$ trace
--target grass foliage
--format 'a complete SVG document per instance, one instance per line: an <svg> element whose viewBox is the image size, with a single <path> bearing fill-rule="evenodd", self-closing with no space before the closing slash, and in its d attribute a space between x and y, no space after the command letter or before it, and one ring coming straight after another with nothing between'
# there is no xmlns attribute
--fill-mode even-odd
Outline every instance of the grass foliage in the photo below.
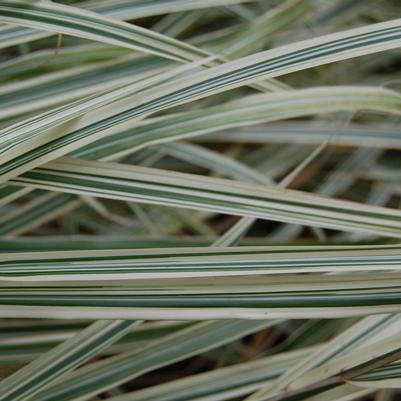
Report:
<svg viewBox="0 0 401 401"><path fill-rule="evenodd" d="M398 0L9 0L0 2L0 401L77 401L106 399L112 401L346 401L359 400L396 401L401 395L401 131L401 97L400 86L401 8Z"/></svg>

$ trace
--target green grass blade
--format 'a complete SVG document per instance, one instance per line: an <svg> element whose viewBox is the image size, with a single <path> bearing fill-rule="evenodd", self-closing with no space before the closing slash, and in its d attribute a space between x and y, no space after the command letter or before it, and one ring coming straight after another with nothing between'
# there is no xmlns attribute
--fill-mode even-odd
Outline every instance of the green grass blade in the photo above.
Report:
<svg viewBox="0 0 401 401"><path fill-rule="evenodd" d="M111 163L106 163L64 158L59 161L47 164L44 168L35 170L15 179L11 183L37 188L70 193L169 206L176 206L242 216L253 217L291 223L331 228L345 231L368 232L396 238L401 238L401 212L395 209L366 205L355 202L329 198L294 190L286 190L237 181L213 178L149 168Z"/></svg>
<svg viewBox="0 0 401 401"><path fill-rule="evenodd" d="M249 322L243 321L219 322L210 321L198 324L169 336L139 351L130 352L113 357L76 371L62 382L34 398L37 401L42 401L54 399L73 400L81 400L89 397L147 372L181 360L232 341L265 327L271 326L274 322L262 321Z"/></svg>
<svg viewBox="0 0 401 401"><path fill-rule="evenodd" d="M39 392L50 385L56 380L61 378L67 373L98 353L104 348L110 345L124 335L133 327L139 324L136 322L115 320L113 321L97 321L73 337L69 339L34 361L19 371L0 382L0 400L5 401L13 400L14 401L31 399Z"/></svg>

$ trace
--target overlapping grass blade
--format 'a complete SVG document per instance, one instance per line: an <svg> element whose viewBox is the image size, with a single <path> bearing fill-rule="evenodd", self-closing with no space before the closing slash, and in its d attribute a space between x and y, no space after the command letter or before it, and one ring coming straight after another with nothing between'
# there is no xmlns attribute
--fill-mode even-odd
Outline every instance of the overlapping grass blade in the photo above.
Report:
<svg viewBox="0 0 401 401"><path fill-rule="evenodd" d="M37 188L69 193L171 206L176 206L242 216L253 217L291 223L331 228L345 231L370 232L391 237L401 238L401 212L395 209L364 205L356 202L328 198L299 191L264 186L237 181L213 178L142 167L65 158L15 178L11 183Z"/></svg>
<svg viewBox="0 0 401 401"><path fill-rule="evenodd" d="M136 128L126 130L107 137L75 152L74 155L91 159L99 158L108 160L112 160L132 152L145 146L201 134L233 125L251 124L311 113L313 108L313 112L335 111L352 107L359 109L363 108L384 109L390 112L396 111L397 103L391 104L393 94L378 88L359 88L345 87L343 88L320 88L302 91L290 91L280 94L258 95L210 109L206 109L201 112L189 112L146 123ZM51 201L46 194L43 198L35 200L30 204L12 214L3 216L1 233L16 233L48 219L62 211L69 210L77 205L77 201L68 196L51 196ZM224 162L225 166L219 165L227 171L241 170L240 176L233 175L240 179L244 177L252 178L261 183L267 183L260 174L254 173L250 175L250 169L244 168L233 162ZM194 157L188 148L178 150L180 157ZM41 219L37 221L34 216L40 213ZM212 162L209 151L207 163ZM48 211L44 214L43 206ZM203 150L204 158L207 152Z"/></svg>
<svg viewBox="0 0 401 401"><path fill-rule="evenodd" d="M142 59L136 55L122 57L118 62L114 59L108 62L76 68L69 69L62 73L41 75L41 79L24 80L20 83L3 86L0 101L3 105L0 117L10 117L22 112L27 112L54 105L110 87L114 87L122 82L130 83L133 79L137 80L142 79L139 73L146 65L146 71L151 75L151 68L170 67L173 63L153 57ZM233 40L236 51L242 50L244 54L249 53L248 41L255 41L255 32L259 32L264 41L284 26L294 21L310 7L310 2L303 0L293 0L269 12L241 33L240 42L236 36ZM62 53L61 60L59 54L56 61L58 65L63 65L63 58L66 66L72 65L80 60L88 62L94 59L107 60L113 53L113 48L83 45L65 49ZM26 72L26 63L30 65L30 71L32 71L32 63L41 61L45 64L50 60L54 69L54 58L50 52L41 52L31 54L0 64L0 68L3 72L2 78L7 81L7 73L12 80L18 77L18 71ZM227 48L225 42L219 47L225 49L225 54L231 54L231 50ZM174 33L179 35L181 27L176 27ZM275 89L276 83L270 83L269 88ZM117 56L126 54L123 52L114 51ZM259 88L263 91L267 88Z"/></svg>
<svg viewBox="0 0 401 401"><path fill-rule="evenodd" d="M353 87L326 87L249 96L223 105L204 109L200 111L192 111L168 116L153 120L146 120L137 127L129 129L123 129L100 140L90 144L72 154L75 156L93 159L113 160L146 146L190 138L229 128L247 125L252 125L321 113L334 112L345 110L367 110L397 114L401 113L401 98L397 93L379 88L371 87Z"/></svg>
<svg viewBox="0 0 401 401"><path fill-rule="evenodd" d="M375 341L379 335L388 330L393 325L400 327L400 315L382 315L368 317L356 323L318 350L312 353L297 364L293 366L266 387L258 391L248 398L251 400L264 400L276 396L292 387L293 383L300 379L303 375L307 376L313 369L321 371L321 369L316 366L329 364L334 360L352 352L359 353L358 348L363 348L369 342Z"/></svg>
<svg viewBox="0 0 401 401"><path fill-rule="evenodd" d="M139 351L128 352L87 366L72 373L61 383L52 387L32 399L36 401L42 401L54 399L73 400L84 399L138 376L150 371L181 360L227 343L263 328L271 326L277 322L261 321L248 322L244 321L235 321L221 322L211 321L197 324L182 330L150 345Z"/></svg>
<svg viewBox="0 0 401 401"><path fill-rule="evenodd" d="M0 21L53 32L71 35L136 50L149 52L156 55L180 61L186 61L205 56L205 52L185 43L137 26L103 16L94 12L78 8L51 2L29 2L19 1L15 2L1 1L0 6Z"/></svg>
<svg viewBox="0 0 401 401"><path fill-rule="evenodd" d="M113 116L99 121L99 115L86 118L77 131L70 133L75 128L79 128L79 124L73 128L67 124L67 131L58 129L58 137L70 141L70 147L64 147L65 153L83 145L84 139L104 128L112 126L134 118L140 118L144 115L254 82L262 78L271 78L292 72L345 59L398 47L401 43L400 20L392 21L325 36L253 55L182 78L172 83L167 83L142 92L141 101L116 108ZM4 160L1 171L3 181L46 161L56 157L56 151L37 157L34 162L31 157L27 159L26 148L37 148L49 142L49 138L45 139L48 130L53 129L88 111L88 106L75 107L62 109L15 125L2 132L2 139L0 147ZM129 90L125 90L123 94L110 93L105 97L110 101L129 95ZM94 108L93 102L88 103ZM103 103L97 103L97 108Z"/></svg>
<svg viewBox="0 0 401 401"><path fill-rule="evenodd" d="M34 361L19 371L0 382L0 399L3 401L11 400L15 401L32 399L34 395L41 391L70 371L83 363L120 338L139 322L113 320L109 321L97 321L73 337L69 339Z"/></svg>
<svg viewBox="0 0 401 401"><path fill-rule="evenodd" d="M200 400L205 398L203 397L213 396L213 400L218 401L243 396L250 393L259 387L261 382L274 378L285 369L286 369L308 353L310 349L302 350L280 354L276 356L267 357L251 362L239 364L229 367L218 369L211 372L203 373L152 387L118 396L112 397L112 401L130 401L134 399L140 401L179 401Z"/></svg>
<svg viewBox="0 0 401 401"><path fill-rule="evenodd" d="M244 397L254 401L349 401L367 396L382 401L395 401L395 392L376 393L376 389L400 387L401 246L401 224L398 150L401 143L397 127L401 110L401 96L397 89L397 50L401 44L401 19L376 23L400 15L395 8L383 3L380 11L360 1L336 0L326 4L307 0L288 0L273 7L264 2L234 0L66 1L72 7L50 2L0 0L0 21L21 25L0 27L0 83L0 178L0 235L17 236L28 231L31 236L0 240L0 363L5 371L32 362L0 383L0 400L77 401L104 395L114 401L137 399L161 401L220 400ZM146 388L148 378L140 376L182 361L189 377ZM121 325L130 332L106 349L104 345L117 339L108 332ZM127 329L134 319L161 321L147 324L141 333ZM199 368L200 358L184 360L213 349ZM102 359L77 367L97 352ZM327 32L362 25L366 26L323 36ZM126 319L95 323L85 330L94 319ZM184 139L203 142L203 146L180 142ZM199 376L199 370L224 366ZM141 19L138 26L121 21ZM271 246L275 241L286 241L286 246ZM263 359L240 363L260 355ZM362 56L357 66L350 60ZM254 220L259 220L244 237ZM286 75L281 83L274 79Z"/></svg>
<svg viewBox="0 0 401 401"><path fill-rule="evenodd" d="M399 246L284 247L184 248L159 249L155 257L153 249L94 251L37 252L33 255L22 252L1 254L4 261L1 266L2 292L0 301L3 305L1 316L23 316L27 312L32 316L39 316L68 313L70 317L109 316L128 318L171 318L178 313L182 319L235 318L259 319L264 316L286 317L332 317L351 316L400 311L399 280L397 271L399 264ZM326 272L335 272L335 275L321 275ZM377 331L368 329L370 337ZM384 269L385 275L376 272ZM262 279L261 274L269 276ZM17 283L23 290L15 287ZM304 276L299 274L314 273Z"/></svg>
<svg viewBox="0 0 401 401"><path fill-rule="evenodd" d="M29 362L49 351L54 347L58 346L62 342L69 339L85 328L89 323L85 321L77 321L72 320L57 320L52 324L40 326L36 329L31 329L36 325L25 325L24 328L10 325L6 328L2 327L2 335L0 338L0 364L6 366L12 364ZM154 322L144 323L139 326L135 326L127 334L110 346L101 350L99 355L106 356L141 348L152 341L162 338L194 323L190 321L165 321L163 322Z"/></svg>
<svg viewBox="0 0 401 401"><path fill-rule="evenodd" d="M129 2L123 0L115 2L114 0L112 8L108 2L96 1L79 2L79 7L98 13L104 16L124 20L128 20L158 15L173 12L206 8L254 1L252 0L227 0L189 1L173 0L158 2ZM58 31L58 27L53 25L54 31L40 31L35 29L18 26L4 26L0 31L0 48L16 45L51 36ZM20 1L28 11L33 2ZM25 16L24 20L19 19L18 22L24 25L23 20L28 24L28 18ZM11 1L3 3L10 5ZM78 10L74 10L79 13Z"/></svg>

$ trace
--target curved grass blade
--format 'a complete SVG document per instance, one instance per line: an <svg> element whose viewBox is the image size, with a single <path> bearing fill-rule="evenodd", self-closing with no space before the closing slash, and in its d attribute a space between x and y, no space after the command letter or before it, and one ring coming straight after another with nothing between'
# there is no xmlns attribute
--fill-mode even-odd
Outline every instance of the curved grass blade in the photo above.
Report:
<svg viewBox="0 0 401 401"><path fill-rule="evenodd" d="M206 108L200 111L192 111L144 121L138 126L130 129L123 129L119 128L119 132L113 133L103 139L94 142L72 153L72 155L89 159L114 160L146 146L195 137L224 129L247 125L252 125L320 113L333 112L344 110L367 110L397 114L401 114L401 96L394 92L373 87L363 87L324 87L249 96L220 106Z"/></svg>
<svg viewBox="0 0 401 401"><path fill-rule="evenodd" d="M114 125L180 104L255 82L260 79L271 78L292 72L345 59L398 47L401 43L401 34L400 19L356 29L301 42L253 55L179 79L172 83L167 83L142 92L140 101L135 104L125 105L122 110L113 116L99 121L99 115L88 118L81 129L71 133L71 126L63 131L58 128L59 136L73 144L75 149L83 145L83 139L107 127ZM37 148L50 140L44 138L49 129L54 129L89 110L82 106L72 113L68 109L46 114L33 120L20 123L0 133L2 138L0 147L4 161L1 167L1 172L3 181L55 157L55 153L37 156L35 161L22 157L27 149ZM110 94L109 100L116 99L116 94ZM124 96L128 95L130 91L124 91ZM68 151L74 150L70 147Z"/></svg>
<svg viewBox="0 0 401 401"><path fill-rule="evenodd" d="M68 35L73 35L87 39L128 48L129 49L143 51L178 61L193 61L200 57L204 57L206 52L185 43L137 26L103 16L97 13L75 7L49 2L28 2L20 1L14 2L0 1L0 21L8 23L17 24L32 28L41 29Z"/></svg>
<svg viewBox="0 0 401 401"><path fill-rule="evenodd" d="M183 113L145 122L137 128L123 130L85 147L73 153L73 155L90 159L114 160L149 145L168 142L182 138L186 138L229 127L247 124L253 124L302 115L319 112L336 111L350 108L361 109L385 110L389 112L395 112L397 105L397 97L394 102L393 93L379 88L359 87L338 87L334 88L319 88L295 91L289 91L279 94L269 94L243 98L241 101L231 102L225 105L206 109L201 111ZM26 224L35 223L31 217L44 207L48 210L49 216L54 216L65 207L73 208L77 205L76 201L71 199L71 203L67 202L68 195L60 195L48 203L46 195L42 202L38 200L11 215L6 215L1 219L2 225L0 232L4 234L17 234ZM238 163L230 162L224 169L234 171L238 170ZM246 177L250 171L241 166L242 174L236 178ZM257 182L267 183L259 173ZM41 213L41 220L46 222L46 216ZM188 152L179 152L180 156L187 154ZM27 222L21 225L21 218ZM208 157L210 163L210 153Z"/></svg>
<svg viewBox="0 0 401 401"><path fill-rule="evenodd" d="M107 17L124 20L128 20L159 15L171 12L172 8L176 12L186 10L191 10L207 8L254 1L255 0L207 0L191 1L169 0L157 3L151 2L143 2L120 0L118 1L113 1L113 5L111 8L109 2L95 1L80 2L77 6L98 13ZM18 26L5 26L0 29L0 48L3 48L29 42L34 40L48 37L53 35L54 31L39 31L34 29ZM21 1L27 8L33 2Z"/></svg>
<svg viewBox="0 0 401 401"><path fill-rule="evenodd" d="M147 75L151 74L151 69L159 66L167 67L171 66L171 62L154 58L146 58L127 56L116 62L115 60L90 66L74 68L62 73L41 75L41 79L24 80L20 83L3 86L0 98L1 113L0 118L10 117L22 112L26 113L47 106L53 107L59 103L70 101L80 96L88 95L96 91L114 87L122 82L130 83L134 80L143 79L138 74L145 63ZM241 48L249 53L248 39L255 41L255 31L266 40L275 32L296 19L310 6L310 2L303 0L293 0L269 12L249 28L241 33ZM26 71L26 63L29 62L29 72L32 73L32 67L31 62L41 60L42 64L48 62L52 53L40 52L36 54L21 57L20 60L12 60L0 65L2 72L2 79L7 80L7 73L13 78L18 77L18 68ZM80 46L75 50L76 46L63 52L70 56L66 61L71 65L74 59L87 60L90 56L107 59L109 49L93 46ZM57 64L63 64L58 54ZM175 29L175 33L179 33L180 26ZM239 41L235 38L234 42L238 45ZM263 92L267 88L260 88ZM63 54L63 59L67 56Z"/></svg>

